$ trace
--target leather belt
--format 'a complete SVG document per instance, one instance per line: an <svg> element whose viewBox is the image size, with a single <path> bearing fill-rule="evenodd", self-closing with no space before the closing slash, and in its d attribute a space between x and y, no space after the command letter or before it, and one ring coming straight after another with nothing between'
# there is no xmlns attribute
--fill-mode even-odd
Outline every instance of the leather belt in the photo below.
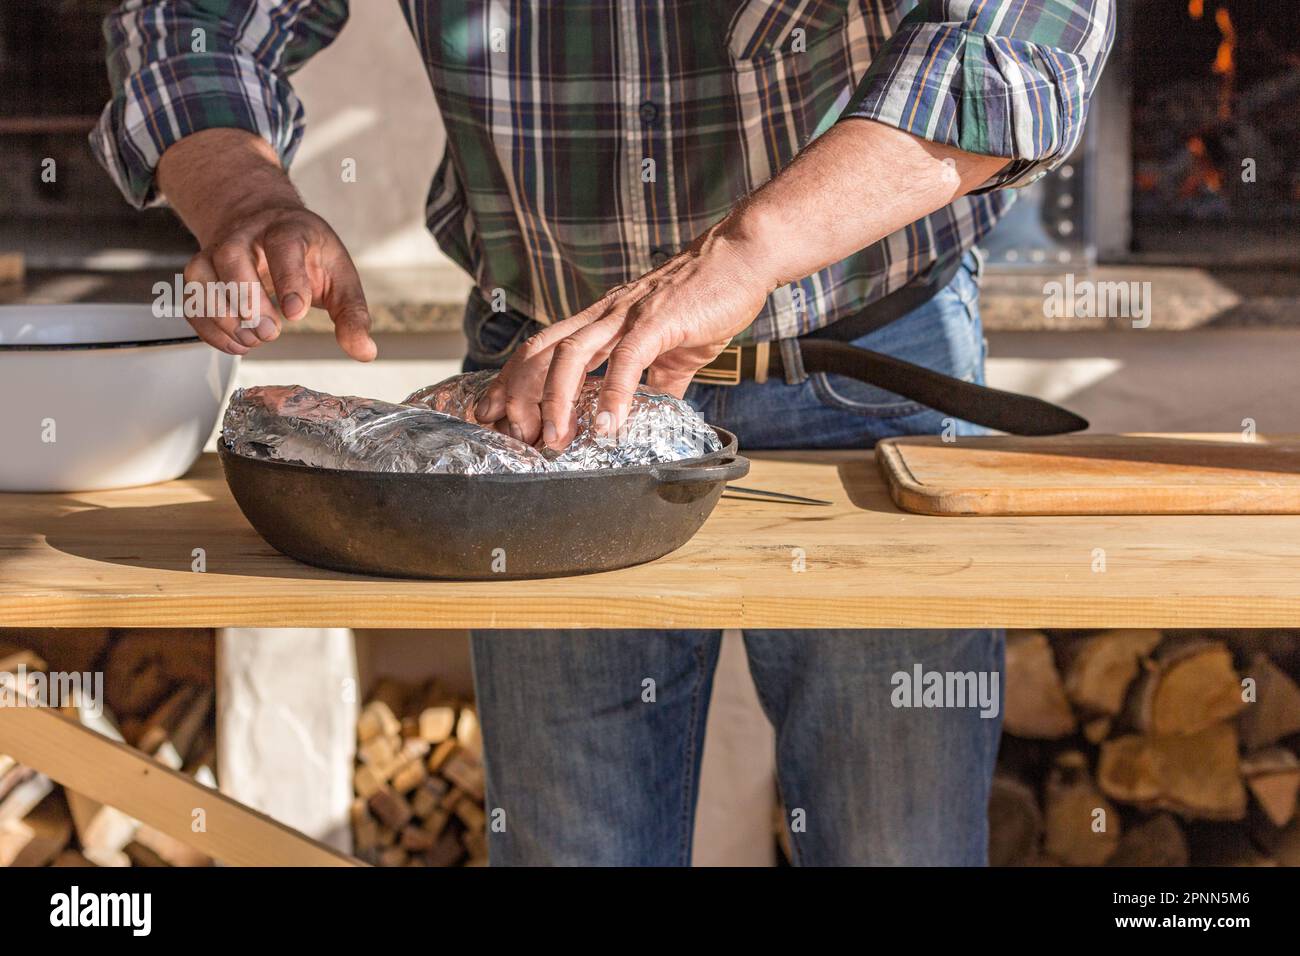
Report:
<svg viewBox="0 0 1300 956"><path fill-rule="evenodd" d="M1018 435L1048 435L1075 432L1089 427L1085 418L1042 399L974 384L894 357L852 345L850 341L894 321L923 304L950 282L957 269L956 265L935 270L855 315L796 339L805 372L843 375L887 390L941 412L975 424ZM780 350L767 342L729 347L694 376L694 382L710 385L736 385L743 381L765 382L769 377L784 378L787 370Z"/></svg>

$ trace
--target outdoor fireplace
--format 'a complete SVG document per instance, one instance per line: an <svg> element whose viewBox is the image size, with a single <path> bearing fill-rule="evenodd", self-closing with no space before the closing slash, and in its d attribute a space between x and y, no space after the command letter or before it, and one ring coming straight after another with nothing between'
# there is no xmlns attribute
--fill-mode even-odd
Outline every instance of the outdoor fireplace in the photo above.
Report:
<svg viewBox="0 0 1300 956"><path fill-rule="evenodd" d="M1133 248L1137 253L1168 253L1177 256L1294 260L1300 242L1300 3L1271 0L1143 0L1130 3L1127 47L1132 90Z"/></svg>

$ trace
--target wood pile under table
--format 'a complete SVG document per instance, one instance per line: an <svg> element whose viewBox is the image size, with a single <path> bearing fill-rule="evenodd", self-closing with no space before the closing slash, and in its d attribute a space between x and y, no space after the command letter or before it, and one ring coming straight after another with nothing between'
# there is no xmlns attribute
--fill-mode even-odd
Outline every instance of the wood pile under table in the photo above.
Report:
<svg viewBox="0 0 1300 956"><path fill-rule="evenodd" d="M1098 632L1012 632L1008 633L1004 733L990 809L991 862L1006 865L1300 865L1300 758L1300 634L1283 631L1201 631L1114 630Z"/></svg>
<svg viewBox="0 0 1300 956"><path fill-rule="evenodd" d="M359 717L357 731L357 763L354 776L356 796L351 810L355 850L360 859L383 866L423 866L484 865L487 861L485 794L481 739L475 708L443 694L435 680L417 688L387 678L378 682Z"/></svg>

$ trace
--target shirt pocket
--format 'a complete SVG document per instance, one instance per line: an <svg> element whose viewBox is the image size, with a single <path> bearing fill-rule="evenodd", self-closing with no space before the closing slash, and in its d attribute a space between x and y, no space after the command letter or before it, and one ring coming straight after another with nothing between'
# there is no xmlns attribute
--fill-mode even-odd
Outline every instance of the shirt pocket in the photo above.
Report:
<svg viewBox="0 0 1300 956"><path fill-rule="evenodd" d="M811 48L813 44L841 27L846 19L850 0L742 0L730 21L727 30L727 44L730 55L734 61L755 60L791 51L797 42L802 49Z"/></svg>

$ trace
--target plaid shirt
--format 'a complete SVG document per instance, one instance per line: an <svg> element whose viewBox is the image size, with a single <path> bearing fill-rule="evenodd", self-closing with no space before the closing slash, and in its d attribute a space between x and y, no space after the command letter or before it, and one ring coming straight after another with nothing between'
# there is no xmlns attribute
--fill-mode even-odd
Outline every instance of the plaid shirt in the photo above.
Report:
<svg viewBox="0 0 1300 956"><path fill-rule="evenodd" d="M1027 184L1066 159L1080 139L1090 96L1114 36L1114 0L438 0L399 0L434 87L449 143L426 203L428 223L444 251L471 274L485 295L502 289L507 306L542 323L562 319L657 265L725 215L737 201L787 165L805 145L839 119L863 116L963 150L1012 160L981 190L772 295L743 339L766 340L796 336L858 311L937 262L955 259L988 232L1012 200L1002 188ZM161 152L181 137L209 127L242 127L271 142L287 167L302 136L304 112L289 83L293 72L334 38L347 19L347 0L127 0L105 23L113 96L92 136L93 148L129 200L139 207L157 201L154 173Z"/></svg>

